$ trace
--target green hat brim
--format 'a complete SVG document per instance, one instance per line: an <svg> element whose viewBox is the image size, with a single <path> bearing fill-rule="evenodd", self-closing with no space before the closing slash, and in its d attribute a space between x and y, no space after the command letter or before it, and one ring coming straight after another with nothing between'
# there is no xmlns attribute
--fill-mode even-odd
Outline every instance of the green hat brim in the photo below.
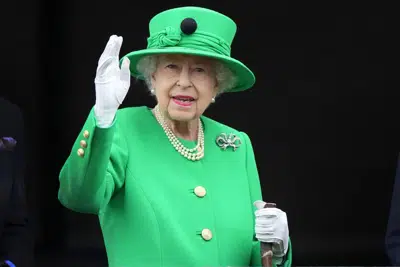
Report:
<svg viewBox="0 0 400 267"><path fill-rule="evenodd" d="M245 65L241 62L231 57L226 56L210 52L195 49L180 47L165 47L167 48L145 49L131 52L120 59L120 64L126 56L130 61L130 67L131 75L139 79L143 78L137 69L137 65L140 59L146 56L152 55L169 54L182 54L189 55L202 56L211 58L219 60L227 67L231 70L236 77L237 83L235 87L230 89L224 92L237 92L246 90L251 88L255 83L255 76L251 70Z"/></svg>

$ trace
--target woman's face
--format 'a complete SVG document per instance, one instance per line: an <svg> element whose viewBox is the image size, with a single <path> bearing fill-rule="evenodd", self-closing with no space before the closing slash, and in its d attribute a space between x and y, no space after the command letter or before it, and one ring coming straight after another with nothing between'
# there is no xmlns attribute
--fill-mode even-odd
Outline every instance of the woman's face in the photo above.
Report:
<svg viewBox="0 0 400 267"><path fill-rule="evenodd" d="M152 74L152 84L161 112L172 120L179 121L191 121L201 116L218 92L216 76L213 60L208 58L182 55L163 55L158 58L156 71Z"/></svg>

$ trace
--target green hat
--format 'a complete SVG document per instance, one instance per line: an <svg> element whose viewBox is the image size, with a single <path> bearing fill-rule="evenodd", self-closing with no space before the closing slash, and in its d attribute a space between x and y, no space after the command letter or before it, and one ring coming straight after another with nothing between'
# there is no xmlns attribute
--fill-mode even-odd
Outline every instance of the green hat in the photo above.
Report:
<svg viewBox="0 0 400 267"><path fill-rule="evenodd" d="M231 70L236 77L237 81L236 86L227 92L233 92L242 91L251 88L255 82L255 77L252 71L241 62L231 57L231 44L234 38L236 31L236 25L234 21L228 17L215 11L198 7L181 7L163 11L152 18L149 24L150 37L146 40L148 41L147 49L131 52L121 58L121 63L125 57L129 58L131 75L138 78L142 78L137 69L137 64L142 57L150 55L161 54L184 54L209 57L220 60Z"/></svg>

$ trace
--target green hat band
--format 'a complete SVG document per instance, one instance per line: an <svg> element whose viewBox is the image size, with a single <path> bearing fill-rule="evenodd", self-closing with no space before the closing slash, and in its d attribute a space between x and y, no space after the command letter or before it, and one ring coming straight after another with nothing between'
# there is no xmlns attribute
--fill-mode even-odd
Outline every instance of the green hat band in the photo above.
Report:
<svg viewBox="0 0 400 267"><path fill-rule="evenodd" d="M230 45L222 39L215 35L211 33L207 32L197 31L190 35L182 35L181 31L173 27L167 27L161 31L154 34L147 39L148 43L147 48L162 48L175 46L176 47L180 47L193 49L216 53L222 55L226 56L230 56Z"/></svg>

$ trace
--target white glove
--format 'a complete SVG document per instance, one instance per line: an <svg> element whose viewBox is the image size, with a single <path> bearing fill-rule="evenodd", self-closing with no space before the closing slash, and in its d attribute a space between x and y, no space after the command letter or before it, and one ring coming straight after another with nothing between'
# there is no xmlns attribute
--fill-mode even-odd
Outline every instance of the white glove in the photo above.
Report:
<svg viewBox="0 0 400 267"><path fill-rule="evenodd" d="M104 128L109 127L112 123L119 107L125 98L130 86L130 72L129 68L130 62L126 57L121 66L121 70L119 67L119 54L123 39L115 35L112 35L109 40L99 60L95 80L96 101L94 108L95 117L97 121L97 126Z"/></svg>
<svg viewBox="0 0 400 267"><path fill-rule="evenodd" d="M288 223L286 213L281 210L277 208L264 208L266 203L263 201L257 201L253 204L257 207L255 214L255 230L256 238L261 242L272 243L272 251L275 257L283 257L287 253L288 247L289 234Z"/></svg>

